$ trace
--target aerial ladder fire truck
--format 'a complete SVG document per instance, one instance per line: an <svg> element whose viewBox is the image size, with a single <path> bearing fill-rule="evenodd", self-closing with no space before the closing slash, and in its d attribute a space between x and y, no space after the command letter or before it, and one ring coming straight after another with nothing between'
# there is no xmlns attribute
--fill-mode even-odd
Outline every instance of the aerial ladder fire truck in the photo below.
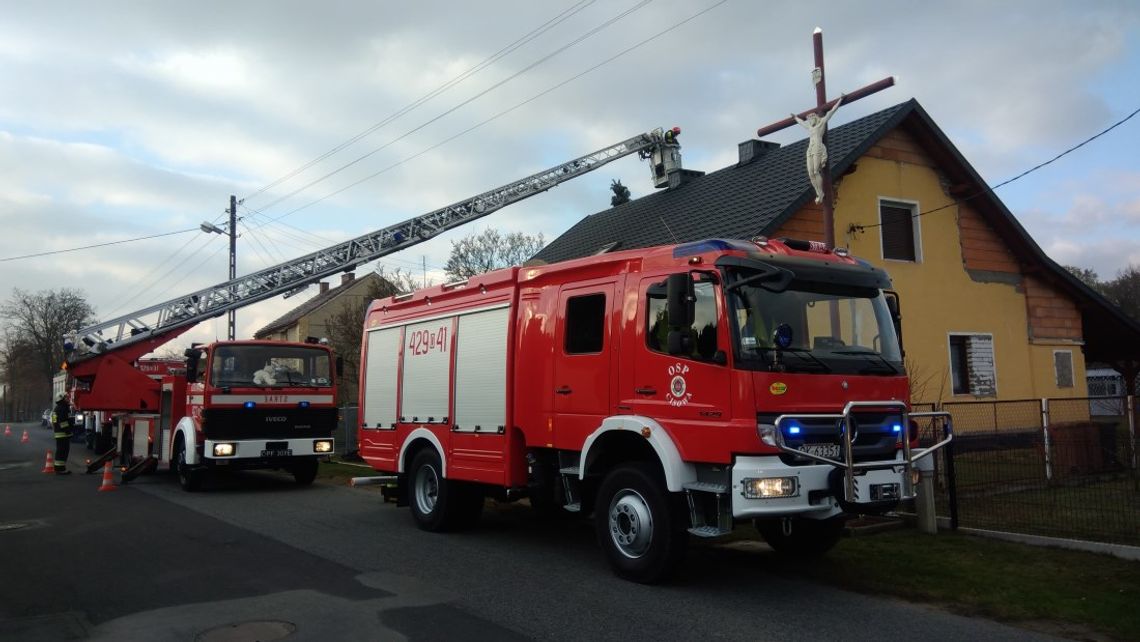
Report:
<svg viewBox="0 0 1140 642"><path fill-rule="evenodd" d="M66 339L68 388L75 408L118 417L117 447L90 465L89 472L117 452L132 455L134 464L124 474L124 481L161 465L177 473L183 488L196 491L209 471L225 469L278 468L291 471L300 484L312 482L320 457L331 454L337 413L334 391L341 364L325 344L242 340L195 345L186 351L185 372L156 376L143 370L143 357L202 322L242 307L280 295L292 295L320 280L413 246L634 153L650 162L655 187L667 187L681 169L678 128L649 131L470 198L286 262L122 316L80 329Z"/></svg>

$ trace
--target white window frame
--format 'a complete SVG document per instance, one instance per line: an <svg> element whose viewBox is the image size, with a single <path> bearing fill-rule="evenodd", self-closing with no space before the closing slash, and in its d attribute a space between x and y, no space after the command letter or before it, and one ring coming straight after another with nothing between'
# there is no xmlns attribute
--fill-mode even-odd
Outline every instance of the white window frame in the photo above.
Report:
<svg viewBox="0 0 1140 642"><path fill-rule="evenodd" d="M977 398L980 396L970 391L963 393L955 393L953 390L953 374L952 367L953 359L950 338L956 336L972 337L973 336L984 336L990 338L991 354L993 362L993 370L994 392L992 398L996 399L998 396L998 381L996 349L994 337L993 333L980 332L956 331L947 333L947 363L950 376L950 395L956 397L964 397L969 396Z"/></svg>
<svg viewBox="0 0 1140 642"><path fill-rule="evenodd" d="M1075 364L1073 359L1072 350L1053 350L1053 360L1055 385L1058 389L1069 388L1076 388L1076 379ZM1059 373L1057 370L1057 366L1056 355L1060 353L1064 353L1068 354L1070 374L1070 384L1067 386L1062 386L1059 379Z"/></svg>
<svg viewBox="0 0 1140 642"><path fill-rule="evenodd" d="M878 237L880 248L880 257L885 261L907 264L911 263L918 264L923 262L921 226L921 219L918 215L921 211L919 202L912 200L879 195L877 199L876 213L878 217L879 229ZM886 258L883 245L882 232L883 221L882 216L882 207L884 203L891 205L905 206L912 208L912 228L915 257L914 262L903 259Z"/></svg>

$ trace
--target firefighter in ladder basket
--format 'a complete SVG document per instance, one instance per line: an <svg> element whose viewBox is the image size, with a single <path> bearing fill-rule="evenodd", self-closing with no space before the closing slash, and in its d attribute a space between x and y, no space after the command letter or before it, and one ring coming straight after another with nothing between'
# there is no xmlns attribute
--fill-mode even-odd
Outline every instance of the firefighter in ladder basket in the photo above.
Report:
<svg viewBox="0 0 1140 642"><path fill-rule="evenodd" d="M72 473L67 468L67 460L69 455L72 424L71 409L66 394L61 393L57 398L53 414L53 427L56 446L54 460L55 473L64 475Z"/></svg>

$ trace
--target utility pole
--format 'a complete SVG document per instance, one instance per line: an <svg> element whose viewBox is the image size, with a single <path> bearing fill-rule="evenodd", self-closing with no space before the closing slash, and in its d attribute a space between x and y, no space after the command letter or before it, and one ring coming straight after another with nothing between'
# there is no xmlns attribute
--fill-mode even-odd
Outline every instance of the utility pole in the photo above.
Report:
<svg viewBox="0 0 1140 642"><path fill-rule="evenodd" d="M236 279L236 224L237 218L236 214L237 200L235 195L230 195L229 220L229 280L232 281ZM230 309L228 312L228 340L235 340L236 324L236 309ZM236 286L231 285L231 297L236 299Z"/></svg>

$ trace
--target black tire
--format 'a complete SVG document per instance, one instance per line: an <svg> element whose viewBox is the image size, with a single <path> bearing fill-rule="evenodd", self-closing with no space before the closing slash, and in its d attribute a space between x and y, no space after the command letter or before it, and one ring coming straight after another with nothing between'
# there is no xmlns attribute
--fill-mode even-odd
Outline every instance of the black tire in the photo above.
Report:
<svg viewBox="0 0 1140 642"><path fill-rule="evenodd" d="M319 467L318 459L312 458L294 464L291 469L296 484L303 486L311 485L315 479L317 475Z"/></svg>
<svg viewBox="0 0 1140 642"><path fill-rule="evenodd" d="M484 502L482 489L476 485L447 480L443 477L441 460L434 448L425 448L416 454L410 468L408 480L408 500L414 521L424 531L439 532L464 529L477 523L482 511Z"/></svg>
<svg viewBox="0 0 1140 642"><path fill-rule="evenodd" d="M180 439L176 442L175 449L175 467L181 487L188 492L195 492L201 489L203 475L203 471L196 470L186 464L184 441Z"/></svg>
<svg viewBox="0 0 1140 642"><path fill-rule="evenodd" d="M803 558L812 558L821 556L835 546L843 535L844 523L843 517L834 517L826 520L816 520L804 518L787 518L787 530L783 519L757 520L753 524L769 545L780 554Z"/></svg>
<svg viewBox="0 0 1140 642"><path fill-rule="evenodd" d="M686 520L676 497L667 491L660 472L650 464L639 462L615 468L606 476L599 489L595 508L594 521L597 538L613 571L620 577L639 583L654 583L666 579L676 571L684 557L688 536L685 527Z"/></svg>

